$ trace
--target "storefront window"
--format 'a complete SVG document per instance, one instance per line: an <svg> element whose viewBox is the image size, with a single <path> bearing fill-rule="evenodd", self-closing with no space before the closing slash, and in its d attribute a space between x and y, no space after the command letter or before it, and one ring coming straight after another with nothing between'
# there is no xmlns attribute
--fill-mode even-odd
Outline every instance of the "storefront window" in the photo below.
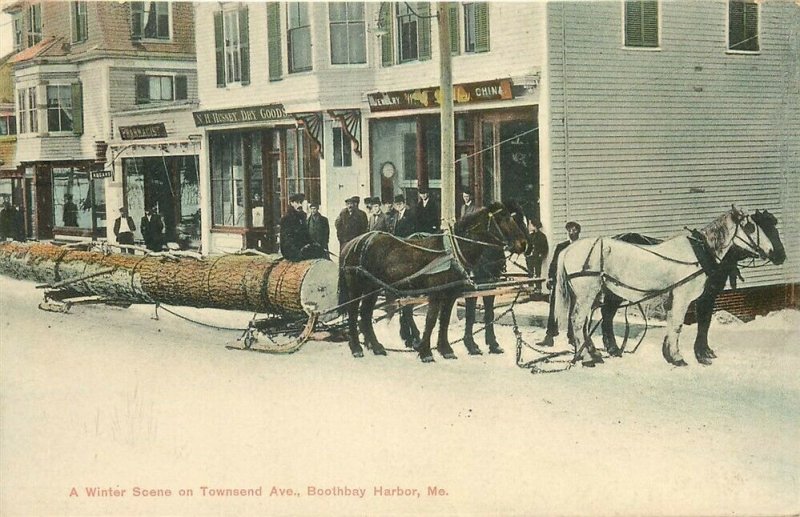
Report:
<svg viewBox="0 0 800 517"><path fill-rule="evenodd" d="M250 162L251 167L249 185L250 194L251 218L253 227L265 227L264 212L264 182L262 138L262 134L257 132L251 135L250 146L250 151L251 155Z"/></svg>
<svg viewBox="0 0 800 517"><path fill-rule="evenodd" d="M372 154L371 161L371 169L376 176L373 185L384 185L382 195L391 195L403 192L406 187L416 187L416 157L417 124L416 119L389 119L375 120L370 123L370 133ZM389 177L385 177L381 170L392 172ZM390 162L394 167L388 168L381 166Z"/></svg>
<svg viewBox="0 0 800 517"><path fill-rule="evenodd" d="M73 167L55 167L52 169L53 217L56 227L75 228L89 230L93 230L93 191L101 191L105 189L94 189L88 171L81 171ZM102 202L102 219L104 223L105 215L105 204L104 197L98 200ZM101 214L96 214L99 218Z"/></svg>
<svg viewBox="0 0 800 517"><path fill-rule="evenodd" d="M212 190L212 202L213 224L216 226L245 227L243 186L244 176L242 134L230 134L214 135L211 140L212 168L211 174Z"/></svg>

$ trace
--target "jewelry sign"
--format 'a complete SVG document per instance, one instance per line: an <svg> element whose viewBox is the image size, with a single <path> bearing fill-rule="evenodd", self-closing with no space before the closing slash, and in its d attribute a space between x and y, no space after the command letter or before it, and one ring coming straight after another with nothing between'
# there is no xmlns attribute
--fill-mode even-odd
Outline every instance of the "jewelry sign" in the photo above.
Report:
<svg viewBox="0 0 800 517"><path fill-rule="evenodd" d="M197 127L215 125L277 120L287 118L287 114L282 104L274 104L270 105L254 106L217 110L203 111L193 112L194 121Z"/></svg>
<svg viewBox="0 0 800 517"><path fill-rule="evenodd" d="M368 94L368 100L371 112L375 112L410 109L431 108L440 106L441 100L440 87L430 87L421 89L386 92L380 92ZM455 104L467 104L499 100L510 100L515 97L512 90L513 84L512 79L500 79L498 80L460 84L453 87L453 98Z"/></svg>

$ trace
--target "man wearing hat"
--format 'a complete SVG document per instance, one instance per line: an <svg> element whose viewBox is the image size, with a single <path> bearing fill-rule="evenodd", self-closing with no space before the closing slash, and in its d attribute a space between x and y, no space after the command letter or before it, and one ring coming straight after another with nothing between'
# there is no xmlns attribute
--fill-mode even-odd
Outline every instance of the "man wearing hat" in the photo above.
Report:
<svg viewBox="0 0 800 517"><path fill-rule="evenodd" d="M357 196L353 196L345 200L346 204L346 208L342 210L335 221L335 227L340 246L340 250L348 242L359 235L367 232L368 228L368 222L366 213L357 207L361 199Z"/></svg>
<svg viewBox="0 0 800 517"><path fill-rule="evenodd" d="M394 228L393 234L399 237L404 238L408 237L416 231L416 221L413 213L406 204L405 195L399 194L394 197L394 208L396 212Z"/></svg>
<svg viewBox="0 0 800 517"><path fill-rule="evenodd" d="M545 339L536 344L540 346L553 346L554 342L554 338L559 332L554 313L555 307L555 296L554 289L557 271L557 264L560 253L570 245L579 239L581 227L577 222L571 221L565 224L569 239L558 244L555 249L549 268L548 274L547 287L550 292L550 303L547 327Z"/></svg>
<svg viewBox="0 0 800 517"><path fill-rule="evenodd" d="M321 247L325 252L325 259L329 256L329 220L319 212L319 203L312 201L309 205L309 215L307 220L307 224L309 235L312 241Z"/></svg>
<svg viewBox="0 0 800 517"><path fill-rule="evenodd" d="M304 248L312 242L306 224L306 218L304 213L301 208L305 197L303 193L296 193L289 196L289 206L286 213L280 220L280 228L279 239L280 251L284 258L290 261L299 261L304 259Z"/></svg>
<svg viewBox="0 0 800 517"><path fill-rule="evenodd" d="M123 206L119 210L120 216L115 220L113 230L115 236L118 244L123 245L134 245L134 232L136 228L133 218L128 215L127 208ZM123 248L123 252L133 254L133 250L129 248Z"/></svg>
<svg viewBox="0 0 800 517"><path fill-rule="evenodd" d="M73 198L72 194L65 194L64 197L63 211L62 215L63 225L66 227L78 227L78 206L73 202Z"/></svg>
<svg viewBox="0 0 800 517"><path fill-rule="evenodd" d="M387 223L386 218L381 208L381 200L377 197L367 198L365 202L369 208L370 212L368 216L368 231L380 231L389 232L389 227Z"/></svg>
<svg viewBox="0 0 800 517"><path fill-rule="evenodd" d="M392 233L398 237L405 238L416 232L416 222L413 214L407 205L404 195L399 194L394 197L394 208L396 212L394 228ZM400 309L400 336L403 340L407 348L412 348L420 342L420 332L413 319L413 305L403 305Z"/></svg>
<svg viewBox="0 0 800 517"><path fill-rule="evenodd" d="M542 231L542 223L537 219L532 219L528 221L528 248L526 251L526 263L530 278L541 278L541 273L542 263L547 256L549 251L549 247L547 239L545 235ZM535 293L541 293L541 281L534 288Z"/></svg>
<svg viewBox="0 0 800 517"><path fill-rule="evenodd" d="M140 230L147 249L154 251L161 251L163 244L163 234L164 226L160 215L158 214L156 205L145 209L145 214L140 221Z"/></svg>
<svg viewBox="0 0 800 517"><path fill-rule="evenodd" d="M472 192L469 188L464 188L462 193L463 203L461 207L460 213L459 220L465 217L478 211L478 208L473 199Z"/></svg>
<svg viewBox="0 0 800 517"><path fill-rule="evenodd" d="M386 221L387 231L394 234L397 212L393 206L393 201L391 197L385 197L382 201L381 209L384 215Z"/></svg>
<svg viewBox="0 0 800 517"><path fill-rule="evenodd" d="M417 232L430 233L438 233L440 230L440 213L438 205L435 200L430 197L430 193L426 186L418 188L419 198L416 208L415 216L417 221Z"/></svg>

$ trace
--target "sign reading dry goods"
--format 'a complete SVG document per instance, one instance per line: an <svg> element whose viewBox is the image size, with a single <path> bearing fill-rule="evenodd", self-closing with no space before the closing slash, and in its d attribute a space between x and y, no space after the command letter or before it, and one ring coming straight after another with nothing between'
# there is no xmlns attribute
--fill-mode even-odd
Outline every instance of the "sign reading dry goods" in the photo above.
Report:
<svg viewBox="0 0 800 517"><path fill-rule="evenodd" d="M167 132L164 123L153 123L153 124L126 126L120 126L119 129L120 135L122 140L132 140L156 138L163 138L167 137Z"/></svg>
<svg viewBox="0 0 800 517"><path fill-rule="evenodd" d="M197 127L203 126L249 122L268 121L286 118L287 116L283 104L274 104L270 105L256 106L193 112L195 123Z"/></svg>
<svg viewBox="0 0 800 517"><path fill-rule="evenodd" d="M371 112L438 107L441 101L440 88L436 87L390 92L382 92L367 94ZM454 85L453 92L454 104L464 104L497 100L509 100L514 98L512 90L513 84L511 79L501 79L490 81Z"/></svg>

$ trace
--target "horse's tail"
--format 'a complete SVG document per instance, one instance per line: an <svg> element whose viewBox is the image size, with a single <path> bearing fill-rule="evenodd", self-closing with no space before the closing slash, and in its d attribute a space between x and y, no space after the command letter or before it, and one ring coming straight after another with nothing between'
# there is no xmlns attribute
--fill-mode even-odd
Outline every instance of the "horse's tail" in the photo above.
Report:
<svg viewBox="0 0 800 517"><path fill-rule="evenodd" d="M555 286L555 316L559 331L566 331L569 325L572 301L572 295L567 272L566 273L565 259L568 249L564 249L559 255L557 265L557 273Z"/></svg>

